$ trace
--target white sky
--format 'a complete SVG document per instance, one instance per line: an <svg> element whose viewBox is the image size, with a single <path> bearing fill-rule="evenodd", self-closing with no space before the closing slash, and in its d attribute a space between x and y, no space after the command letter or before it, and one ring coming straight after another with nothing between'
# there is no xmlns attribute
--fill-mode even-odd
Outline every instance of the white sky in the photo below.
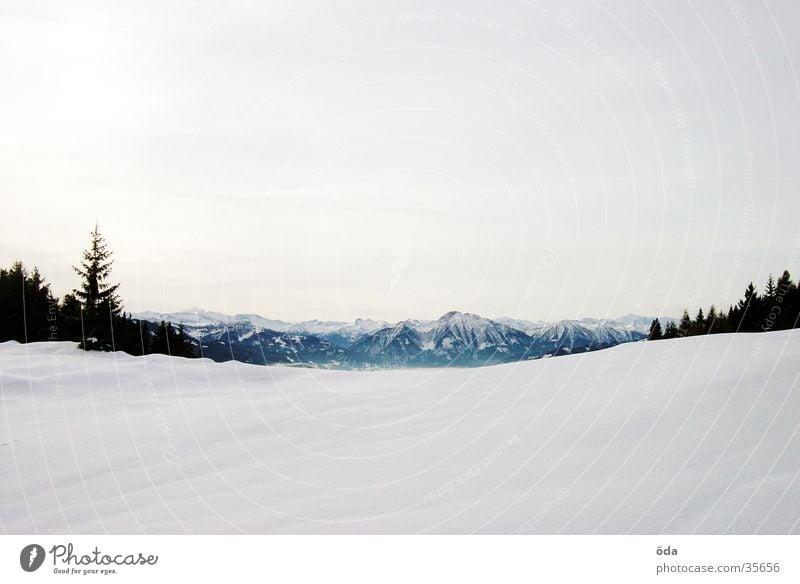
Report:
<svg viewBox="0 0 800 584"><path fill-rule="evenodd" d="M677 313L684 307L733 301L751 278L760 281L787 266L800 276L800 93L794 65L800 64L800 6L794 2L588 2L569 2L556 9L527 2L127 2L25 2L0 4L0 187L3 197L0 261L38 264L60 297L78 284L72 271L96 218L116 253L115 275L128 309L176 310L193 306L288 319L433 318L451 309L535 319Z"/></svg>

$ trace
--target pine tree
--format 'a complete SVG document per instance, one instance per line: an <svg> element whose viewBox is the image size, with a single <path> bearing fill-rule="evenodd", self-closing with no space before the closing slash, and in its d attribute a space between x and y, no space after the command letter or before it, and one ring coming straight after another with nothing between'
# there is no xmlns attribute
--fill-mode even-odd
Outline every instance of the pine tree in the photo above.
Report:
<svg viewBox="0 0 800 584"><path fill-rule="evenodd" d="M707 332L706 325L706 320L702 308L700 308L692 325L693 334L704 334Z"/></svg>
<svg viewBox="0 0 800 584"><path fill-rule="evenodd" d="M149 353L158 354L163 354L180 357L195 358L198 356L186 333L182 323L178 325L177 329L173 326L171 322L165 322L162 320L153 334L149 349Z"/></svg>
<svg viewBox="0 0 800 584"><path fill-rule="evenodd" d="M707 318L706 319L706 329L709 334L713 334L719 332L721 329L721 323L720 318L718 314L714 305L711 305L709 309Z"/></svg>
<svg viewBox="0 0 800 584"><path fill-rule="evenodd" d="M170 341L169 345L170 351L170 355L174 355L177 357L182 357L184 352L186 349L186 336L183 331L183 322L178 325L178 330L176 331L174 327L170 327Z"/></svg>
<svg viewBox="0 0 800 584"><path fill-rule="evenodd" d="M81 301L73 294L66 294L59 305L58 323L59 329L59 335L62 340L78 341L82 340L82 327L81 323L82 311Z"/></svg>
<svg viewBox="0 0 800 584"><path fill-rule="evenodd" d="M162 320L158 326L153 336L150 349L150 352L154 354L169 354L169 332L172 327Z"/></svg>
<svg viewBox="0 0 800 584"><path fill-rule="evenodd" d="M24 309L24 285L25 273L21 262L15 262L9 270L1 270L0 275L0 336L1 341L13 340L22 343L28 342L25 328Z"/></svg>
<svg viewBox="0 0 800 584"><path fill-rule="evenodd" d="M92 233L89 246L83 253L81 267L72 267L82 279L81 288L73 292L81 302L82 307L83 349L115 350L113 328L114 322L120 314L122 304L117 292L119 285L110 283L109 279L113 263L112 254L97 225Z"/></svg>
<svg viewBox="0 0 800 584"><path fill-rule="evenodd" d="M176 336L176 351L174 354L184 357L191 358L197 357L194 347L193 347L185 330L184 324L180 322Z"/></svg>
<svg viewBox="0 0 800 584"><path fill-rule="evenodd" d="M52 340L58 340L57 311L57 301L50 292L49 285L45 283L37 267L34 267L32 272L24 280L25 318L28 337L28 341L41 341L50 340L52 332Z"/></svg>
<svg viewBox="0 0 800 584"><path fill-rule="evenodd" d="M147 322L143 320L139 320L137 324L138 329L139 333L139 340L141 348L141 354L144 355L150 354L152 352L151 343L151 334Z"/></svg>
<svg viewBox="0 0 800 584"><path fill-rule="evenodd" d="M129 354L136 356L142 355L142 345L139 336L139 328L138 321L135 321L130 314L123 313L121 317L115 319L114 331L116 344L117 348Z"/></svg>
<svg viewBox="0 0 800 584"><path fill-rule="evenodd" d="M734 323L736 331L746 332L758 330L758 323L760 316L760 307L761 301L754 284L751 281L744 293L744 298L737 303L736 311L736 315L738 322Z"/></svg>
<svg viewBox="0 0 800 584"><path fill-rule="evenodd" d="M678 330L678 336L688 336L692 334L692 321L689 315L687 310L684 310Z"/></svg>
<svg viewBox="0 0 800 584"><path fill-rule="evenodd" d="M658 318L655 318L651 323L648 340L658 340L663 338L663 334L661 324Z"/></svg>
<svg viewBox="0 0 800 584"><path fill-rule="evenodd" d="M15 262L9 270L0 269L0 342L13 340L21 343L52 340L58 340L57 311L57 301L53 296L49 287L36 267L29 273L20 262Z"/></svg>
<svg viewBox="0 0 800 584"><path fill-rule="evenodd" d="M798 302L798 290L789 273L786 269L776 283L776 303L780 306L781 312L777 320L776 329L785 329L796 328L798 325L798 316L800 316L800 302Z"/></svg>
<svg viewBox="0 0 800 584"><path fill-rule="evenodd" d="M664 332L663 339L672 339L678 337L678 330L677 326L673 321L669 321L666 326Z"/></svg>
<svg viewBox="0 0 800 584"><path fill-rule="evenodd" d="M787 294L795 285L788 270L784 270L784 271L780 278L778 279L776 287L778 293Z"/></svg>
<svg viewBox="0 0 800 584"><path fill-rule="evenodd" d="M765 298L771 301L775 298L777 289L775 281L771 273L765 287Z"/></svg>

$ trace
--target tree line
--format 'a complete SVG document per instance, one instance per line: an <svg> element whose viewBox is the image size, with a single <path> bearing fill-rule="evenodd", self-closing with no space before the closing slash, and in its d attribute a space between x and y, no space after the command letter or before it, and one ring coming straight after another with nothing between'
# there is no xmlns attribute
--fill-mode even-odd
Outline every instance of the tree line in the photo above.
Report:
<svg viewBox="0 0 800 584"><path fill-rule="evenodd" d="M662 328L661 322L656 318L651 323L648 340L656 340L708 334L739 332L765 332L797 328L800 321L800 288L792 279L789 270L785 270L777 282L771 274L764 287L763 292L759 293L753 281L746 287L743 297L725 311L720 311L713 304L705 314L701 307L694 318L690 317L688 310L684 310L682 317L678 323L670 321Z"/></svg>
<svg viewBox="0 0 800 584"><path fill-rule="evenodd" d="M14 262L9 269L0 269L0 342L13 340L22 343L41 341L76 341L83 350L123 351L132 355L159 354L188 357L198 357L198 351L185 332L182 323L175 327L169 322L152 323L134 318L123 310L123 303L118 293L119 285L110 279L113 264L112 253L96 225L87 248L83 251L80 263L73 268L80 280L80 286L59 300L54 295L37 268L30 271L20 262Z"/></svg>
<svg viewBox="0 0 800 584"><path fill-rule="evenodd" d="M40 341L76 341L83 350L123 351L132 355L161 354L196 358L200 351L185 332L183 326L162 321L157 324L134 318L123 310L123 303L118 293L119 285L110 279L113 264L112 253L96 225L87 248L83 251L80 263L73 268L79 278L80 286L60 299L56 298L38 269L27 270L20 261L13 263L9 269L0 269L0 342L12 340L22 343ZM668 321L664 327L657 317L651 324L647 340L656 340L708 334L736 332L764 332L797 328L800 321L800 288L792 279L787 269L777 281L770 275L761 294L752 282L746 287L743 297L724 312L712 305L705 314L701 307L693 319L685 309L679 322Z"/></svg>

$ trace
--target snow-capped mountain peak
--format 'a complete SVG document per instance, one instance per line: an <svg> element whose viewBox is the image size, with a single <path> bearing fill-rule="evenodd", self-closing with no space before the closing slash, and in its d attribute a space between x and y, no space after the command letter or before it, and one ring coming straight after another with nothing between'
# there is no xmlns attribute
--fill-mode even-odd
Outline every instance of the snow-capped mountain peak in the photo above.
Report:
<svg viewBox="0 0 800 584"><path fill-rule="evenodd" d="M565 320L554 323L534 322L507 318L494 320L472 313L449 311L435 320L407 319L393 324L366 318L358 318L351 322L311 320L292 323L251 314L226 315L194 309L175 313L140 312L136 317L152 321L168 320L174 323L183 323L186 331L200 345L204 355L217 360L237 359L255 363L307 363L319 366L352 367L388 367L458 365L475 366L594 350L644 338L645 333L635 329L652 320L645 317L625 317L624 323L597 319Z"/></svg>

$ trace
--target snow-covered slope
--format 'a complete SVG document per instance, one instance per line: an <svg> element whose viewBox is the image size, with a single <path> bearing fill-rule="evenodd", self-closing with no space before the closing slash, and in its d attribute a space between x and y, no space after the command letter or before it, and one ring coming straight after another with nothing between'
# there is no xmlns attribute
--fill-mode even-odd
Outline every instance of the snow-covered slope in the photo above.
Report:
<svg viewBox="0 0 800 584"><path fill-rule="evenodd" d="M139 358L118 354L82 353L68 344L0 344L0 528L7 533L156 533L331 533L470 532L609 533L800 533L800 440L797 417L800 406L800 331L758 334L721 335L622 345L604 351L482 368L361 372L267 367L155 356Z"/></svg>

